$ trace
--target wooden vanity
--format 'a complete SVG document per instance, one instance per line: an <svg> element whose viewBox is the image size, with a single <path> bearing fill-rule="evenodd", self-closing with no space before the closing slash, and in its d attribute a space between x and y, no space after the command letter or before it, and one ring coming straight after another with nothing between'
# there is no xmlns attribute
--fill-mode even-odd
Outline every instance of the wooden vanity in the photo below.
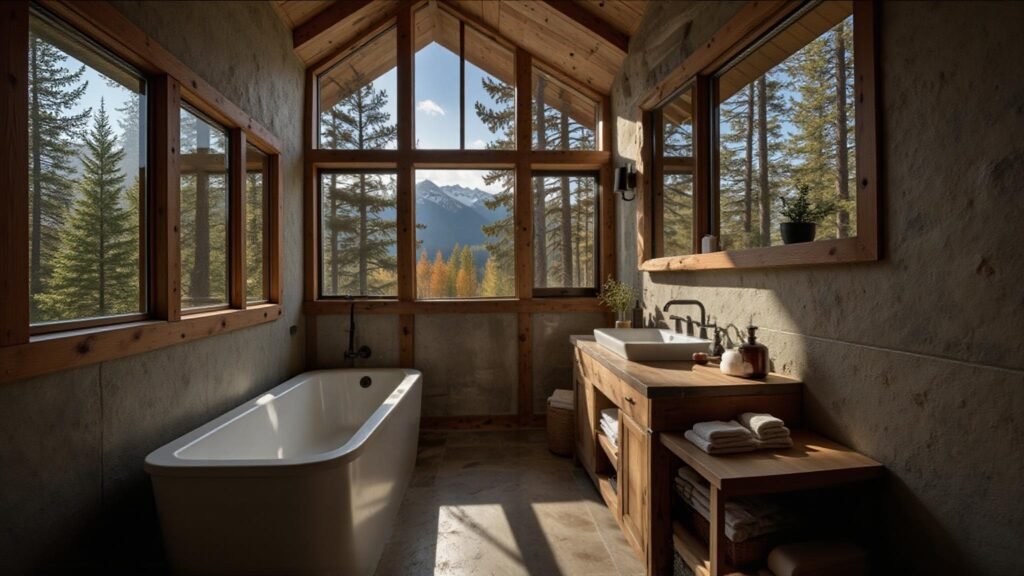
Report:
<svg viewBox="0 0 1024 576"><path fill-rule="evenodd" d="M748 380L724 375L714 366L702 366L687 362L636 363L623 359L586 336L573 336L574 384L576 408L576 447L578 459L597 486L628 540L646 564L648 575L671 574L673 537L671 512L672 484L677 460L656 437L661 432L681 432L702 421L729 420L746 411L768 412L781 418L791 427L799 427L801 420L801 382L771 373L765 380ZM600 429L601 409L619 407L619 440L617 448Z"/></svg>

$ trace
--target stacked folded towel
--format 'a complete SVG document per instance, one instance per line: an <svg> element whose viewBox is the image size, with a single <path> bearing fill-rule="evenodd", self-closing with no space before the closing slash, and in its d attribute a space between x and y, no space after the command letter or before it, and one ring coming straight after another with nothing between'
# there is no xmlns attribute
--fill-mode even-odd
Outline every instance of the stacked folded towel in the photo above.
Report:
<svg viewBox="0 0 1024 576"><path fill-rule="evenodd" d="M748 412L740 415L739 422L750 431L759 449L782 448L789 448L793 445L789 430L785 425L784 421L767 413L758 413Z"/></svg>
<svg viewBox="0 0 1024 576"><path fill-rule="evenodd" d="M752 538L779 531L793 526L799 519L795 514L766 497L745 497L730 500L725 503L725 534L732 542L737 543ZM710 494L707 482L688 466L683 466L679 470L674 482L676 491L682 499L686 503L703 517L710 522Z"/></svg>
<svg viewBox="0 0 1024 576"><path fill-rule="evenodd" d="M600 425L602 430L615 447L618 445L618 409L614 408L610 408L601 411L601 420Z"/></svg>
<svg viewBox="0 0 1024 576"><path fill-rule="evenodd" d="M562 389L556 389L548 399L548 403L551 407L569 410L573 410L573 403L574 399L572 390Z"/></svg>
<svg viewBox="0 0 1024 576"><path fill-rule="evenodd" d="M750 430L735 421L709 421L695 424L691 430L687 430L684 435L690 442L709 454L724 454L744 452L755 450L757 447Z"/></svg>

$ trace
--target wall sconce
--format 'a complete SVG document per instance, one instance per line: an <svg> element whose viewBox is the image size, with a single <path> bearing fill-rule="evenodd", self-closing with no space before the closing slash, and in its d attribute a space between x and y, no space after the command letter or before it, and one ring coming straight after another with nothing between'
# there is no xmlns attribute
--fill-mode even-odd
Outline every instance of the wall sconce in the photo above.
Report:
<svg viewBox="0 0 1024 576"><path fill-rule="evenodd" d="M621 195L623 201L627 202L632 201L636 198L637 174L635 169L635 165L631 164L626 166L621 166L616 168L615 177L615 191ZM631 196L627 197L630 192Z"/></svg>

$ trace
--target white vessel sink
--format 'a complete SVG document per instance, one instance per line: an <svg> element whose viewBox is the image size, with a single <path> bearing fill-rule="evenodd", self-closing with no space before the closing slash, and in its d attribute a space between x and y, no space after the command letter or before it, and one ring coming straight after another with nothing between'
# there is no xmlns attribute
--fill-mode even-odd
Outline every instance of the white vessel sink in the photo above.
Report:
<svg viewBox="0 0 1024 576"><path fill-rule="evenodd" d="M709 352L711 341L683 334L678 334L670 330L650 328L639 329L595 329L594 333L597 343L628 360L641 362L674 361L691 361L693 352Z"/></svg>

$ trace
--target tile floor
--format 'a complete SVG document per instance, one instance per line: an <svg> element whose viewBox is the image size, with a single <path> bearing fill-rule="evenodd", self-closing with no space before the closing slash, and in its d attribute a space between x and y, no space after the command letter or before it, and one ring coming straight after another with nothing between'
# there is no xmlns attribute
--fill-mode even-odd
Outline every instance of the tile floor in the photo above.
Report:
<svg viewBox="0 0 1024 576"><path fill-rule="evenodd" d="M544 430L517 430L513 431L468 431L424 432L421 437L416 472L401 508L394 531L377 569L377 576L414 576L439 575L630 576L643 574L643 565L628 546L613 517L584 471L568 459L555 456L547 450Z"/></svg>

